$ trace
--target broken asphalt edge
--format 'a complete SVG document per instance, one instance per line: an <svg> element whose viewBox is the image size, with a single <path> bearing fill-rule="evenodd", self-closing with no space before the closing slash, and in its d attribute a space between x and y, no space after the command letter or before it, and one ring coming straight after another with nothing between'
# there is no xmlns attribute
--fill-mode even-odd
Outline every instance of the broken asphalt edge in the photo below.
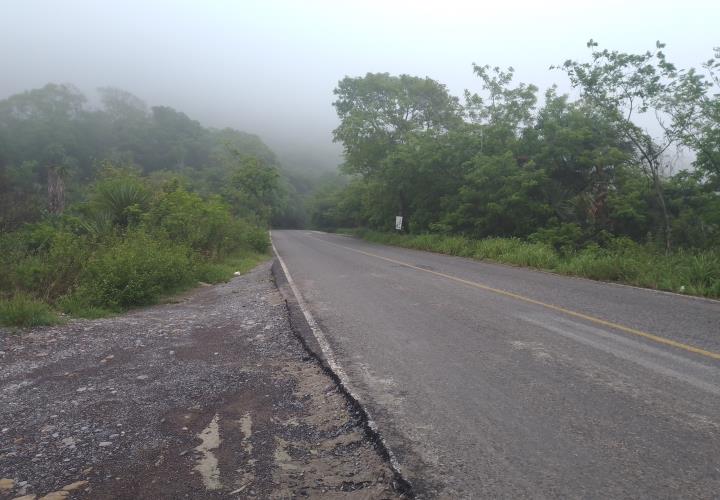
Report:
<svg viewBox="0 0 720 500"><path fill-rule="evenodd" d="M335 383L340 391L348 401L356 414L366 436L375 447L383 459L387 461L393 471L394 479L394 487L397 492L407 498L416 498L411 484L402 474L399 463L381 435L369 412L360 402L347 383L347 377L341 367L336 363L331 349L324 336L308 309L299 291L295 286L283 261L273 243L272 247L275 258L271 268L271 274L285 304L291 328L300 341L307 353L320 365L322 369Z"/></svg>

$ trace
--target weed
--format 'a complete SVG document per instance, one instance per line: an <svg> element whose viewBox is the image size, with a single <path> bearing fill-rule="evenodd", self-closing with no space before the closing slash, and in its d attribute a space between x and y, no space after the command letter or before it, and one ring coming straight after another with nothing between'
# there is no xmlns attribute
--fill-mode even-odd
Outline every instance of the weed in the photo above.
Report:
<svg viewBox="0 0 720 500"><path fill-rule="evenodd" d="M27 294L19 293L8 299L0 300L0 324L5 326L22 327L30 327L57 324L61 322L59 316L45 303L34 298Z"/></svg>

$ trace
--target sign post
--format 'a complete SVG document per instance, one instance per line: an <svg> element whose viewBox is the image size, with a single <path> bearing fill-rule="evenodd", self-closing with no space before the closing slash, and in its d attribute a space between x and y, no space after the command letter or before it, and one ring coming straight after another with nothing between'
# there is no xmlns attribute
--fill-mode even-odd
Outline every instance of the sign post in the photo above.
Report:
<svg viewBox="0 0 720 500"><path fill-rule="evenodd" d="M403 221L403 217L401 216L396 216L395 221L395 229L399 231L401 231L403 226L402 227Z"/></svg>

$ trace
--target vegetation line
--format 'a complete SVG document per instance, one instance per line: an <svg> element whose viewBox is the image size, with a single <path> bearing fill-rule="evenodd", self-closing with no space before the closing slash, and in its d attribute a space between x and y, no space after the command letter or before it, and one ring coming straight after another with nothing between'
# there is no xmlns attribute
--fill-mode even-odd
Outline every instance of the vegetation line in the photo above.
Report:
<svg viewBox="0 0 720 500"><path fill-rule="evenodd" d="M209 129L168 107L154 107L149 111L138 98L118 89L100 89L100 108L89 107L84 96L71 86L50 84L0 101L0 326L29 327L61 322L68 316L94 318L152 304L201 283L217 283L249 269L268 257L269 241L267 229L272 223L287 222L287 182L273 152L255 136L230 129Z"/></svg>
<svg viewBox="0 0 720 500"><path fill-rule="evenodd" d="M534 243L515 238L498 238L472 239L460 236L451 236L432 234L411 235L356 229L342 231L362 238L368 241L414 249L551 271L560 274L583 277L595 280L612 282L703 297L720 298L720 255L714 251L699 252L679 251L669 254L657 251L655 247L642 246L627 240L611 248L590 247L578 252L562 253L543 243Z"/></svg>
<svg viewBox="0 0 720 500"><path fill-rule="evenodd" d="M678 68L668 60L662 42L641 54L603 49L590 39L586 58L567 61L553 68L568 79L575 96L560 94L554 85L542 95L537 85L515 81L514 69L474 64L480 92L467 90L462 99L452 95L444 84L429 78L378 73L343 78L335 89L335 107L340 121L333 138L343 146L345 161L341 169L351 177L346 185L317 191L310 215L315 228L329 230L346 227L371 229L361 232L368 240L547 270L558 273L714 298L720 294L720 48L698 68ZM390 234L398 221L400 231Z"/></svg>

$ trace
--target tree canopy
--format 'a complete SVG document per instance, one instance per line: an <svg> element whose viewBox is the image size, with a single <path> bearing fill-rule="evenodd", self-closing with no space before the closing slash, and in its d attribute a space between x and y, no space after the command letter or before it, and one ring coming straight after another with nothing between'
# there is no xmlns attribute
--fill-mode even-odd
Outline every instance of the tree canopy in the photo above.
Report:
<svg viewBox="0 0 720 500"><path fill-rule="evenodd" d="M404 215L408 231L453 233L475 237L502 236L569 242L573 248L605 243L618 236L661 246L667 251L676 246L706 247L720 244L718 203L720 144L720 51L698 69L680 69L669 61L660 42L652 50L638 54L602 49L591 39L589 58L579 61L569 60L558 66L580 94L576 101L550 87L540 101L536 85L514 82L515 69L472 64L479 81L479 91L466 91L463 104L432 79L380 73L342 79L335 90L335 106L340 122L333 137L345 147L344 171L351 176L350 184L319 192L312 218L328 228L349 223L380 229L392 229L395 215Z"/></svg>

